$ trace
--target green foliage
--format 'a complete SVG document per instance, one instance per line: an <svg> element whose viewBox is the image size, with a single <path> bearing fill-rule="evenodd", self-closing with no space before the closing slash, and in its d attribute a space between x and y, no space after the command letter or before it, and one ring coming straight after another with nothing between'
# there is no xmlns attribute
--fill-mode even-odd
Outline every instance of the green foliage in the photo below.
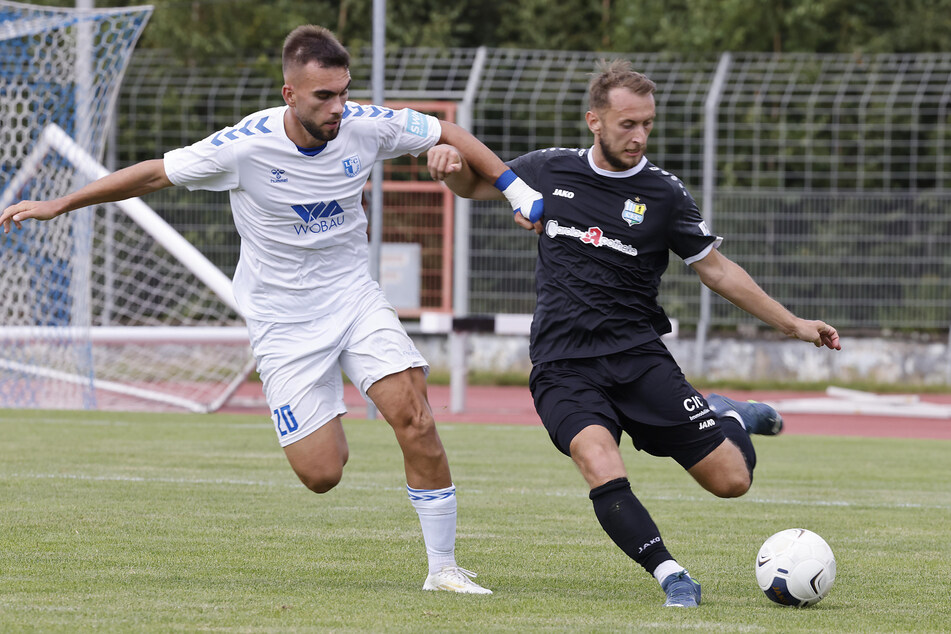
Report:
<svg viewBox="0 0 951 634"><path fill-rule="evenodd" d="M271 0L264 2L245 0L224 1L204 0L154 0L155 11L139 45L144 48L158 48L174 50L176 56L190 65L204 64L211 59L243 59L263 55L269 58L279 56L286 34L298 25L313 22L313 16L334 16L337 3L329 0L310 0L304 3L293 0Z"/></svg>
<svg viewBox="0 0 951 634"><path fill-rule="evenodd" d="M703 584L703 605L695 611L664 610L659 585L620 552L597 525L581 477L538 426L440 425L459 495L458 562L480 573L477 580L496 591L490 598L422 592L425 562L418 521L405 495L402 462L394 436L382 421L346 421L351 457L340 487L322 497L305 491L288 467L266 416L0 411L0 630L14 632L328 632L551 632L658 632L676 630L742 632L948 632L947 526L951 497L945 478L949 441L783 436L758 441L759 464L753 490L738 500L719 500L701 490L673 461L651 458L622 444L633 487L663 531L666 544ZM758 546L774 531L801 526L815 530L831 544L838 561L838 577L828 597L812 609L796 610L772 605L754 584L753 563Z"/></svg>
<svg viewBox="0 0 951 634"><path fill-rule="evenodd" d="M783 2L766 2L754 0L644 0L636 3L621 2L611 3L611 51L638 51L717 52L721 51L843 53L939 52L948 50L951 44L951 0L915 1L873 0L857 3L847 0L787 0Z"/></svg>
<svg viewBox="0 0 951 634"><path fill-rule="evenodd" d="M613 0L467 0L453 3L440 0L390 0L387 4L387 39L389 47L423 46L439 48L484 46L587 51L712 53L720 51L850 53L940 52L951 50L951 0L786 0L777 3L760 0L640 0L636 2ZM212 58L245 58L279 53L285 35L298 24L317 23L332 29L354 53L372 41L373 0L269 0L154 0L155 12L139 46L166 49L189 63L201 63ZM139 0L98 0L97 6L137 5ZM74 0L40 0L38 5L75 6Z"/></svg>

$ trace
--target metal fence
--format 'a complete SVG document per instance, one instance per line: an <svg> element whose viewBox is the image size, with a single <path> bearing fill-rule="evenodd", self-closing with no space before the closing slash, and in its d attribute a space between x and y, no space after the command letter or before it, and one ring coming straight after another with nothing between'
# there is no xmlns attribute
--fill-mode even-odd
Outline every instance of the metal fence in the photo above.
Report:
<svg viewBox="0 0 951 634"><path fill-rule="evenodd" d="M944 330L951 324L951 88L951 54L869 56L736 54L704 57L637 54L628 59L657 82L657 120L648 149L649 159L681 177L724 239L723 252L747 268L770 294L799 314L829 320L841 328L880 330ZM592 139L584 123L587 82L601 55L594 53L490 49L403 49L387 56L386 98L463 102L469 88L471 130L505 160L539 147L588 147ZM256 109L281 103L279 60L182 68L170 65L168 55L139 50L128 73L118 107L113 163L119 167L197 140ZM532 312L534 239L515 226L500 204L472 204L466 291L470 313ZM164 190L148 201L225 271L233 271L238 248L225 195ZM662 289L662 302L687 330L700 321L702 296L697 278L674 257ZM754 320L716 297L710 307L710 325L720 328L753 327ZM353 99L366 100L369 95L369 53L355 60Z"/></svg>

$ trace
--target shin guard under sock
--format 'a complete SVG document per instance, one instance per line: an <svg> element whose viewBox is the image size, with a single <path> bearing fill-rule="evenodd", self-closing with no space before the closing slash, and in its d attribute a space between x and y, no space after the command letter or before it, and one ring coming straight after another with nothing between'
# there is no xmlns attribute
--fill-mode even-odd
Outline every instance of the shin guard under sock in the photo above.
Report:
<svg viewBox="0 0 951 634"><path fill-rule="evenodd" d="M620 549L642 566L651 574L661 562L672 559L662 540L658 529L645 508L634 495L627 478L618 478L591 490L589 496L593 503L595 513L602 527Z"/></svg>

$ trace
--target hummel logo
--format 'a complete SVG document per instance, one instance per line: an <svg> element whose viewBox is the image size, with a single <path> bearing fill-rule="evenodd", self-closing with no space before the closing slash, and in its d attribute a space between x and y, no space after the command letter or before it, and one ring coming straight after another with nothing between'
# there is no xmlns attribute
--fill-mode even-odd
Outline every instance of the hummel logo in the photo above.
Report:
<svg viewBox="0 0 951 634"><path fill-rule="evenodd" d="M716 423L714 419L707 419L709 420L701 421L699 424L699 430L701 430L709 428L715 425Z"/></svg>
<svg viewBox="0 0 951 634"><path fill-rule="evenodd" d="M571 191L564 189L555 189L552 195L562 197L569 199L574 199L575 193Z"/></svg>

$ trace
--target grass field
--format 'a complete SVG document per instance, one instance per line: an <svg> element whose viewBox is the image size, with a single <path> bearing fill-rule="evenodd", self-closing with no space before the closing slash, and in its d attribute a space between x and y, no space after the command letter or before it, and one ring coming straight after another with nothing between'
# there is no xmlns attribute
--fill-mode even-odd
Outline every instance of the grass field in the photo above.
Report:
<svg viewBox="0 0 951 634"><path fill-rule="evenodd" d="M267 419L261 417L17 411L0 410L0 632L116 631L121 632L403 632L664 631L674 629L713 632L951 632L949 560L951 556L951 442L785 436L757 441L760 463L752 492L738 500L718 500L703 492L676 464L624 448L634 490L650 509L672 551L703 584L703 605L697 610L664 609L657 583L618 551L597 525L581 479L568 459L556 452L539 426L440 425L453 468L460 508L457 554L460 565L479 572L479 581L496 592L486 597L422 592L426 564L417 519L406 497L398 448L388 427L379 421L347 421L352 456L340 487L322 497L304 490L287 466ZM760 543L774 531L805 526L825 537L837 555L838 577L829 596L814 608L799 610L772 605L755 585L753 562Z"/></svg>

